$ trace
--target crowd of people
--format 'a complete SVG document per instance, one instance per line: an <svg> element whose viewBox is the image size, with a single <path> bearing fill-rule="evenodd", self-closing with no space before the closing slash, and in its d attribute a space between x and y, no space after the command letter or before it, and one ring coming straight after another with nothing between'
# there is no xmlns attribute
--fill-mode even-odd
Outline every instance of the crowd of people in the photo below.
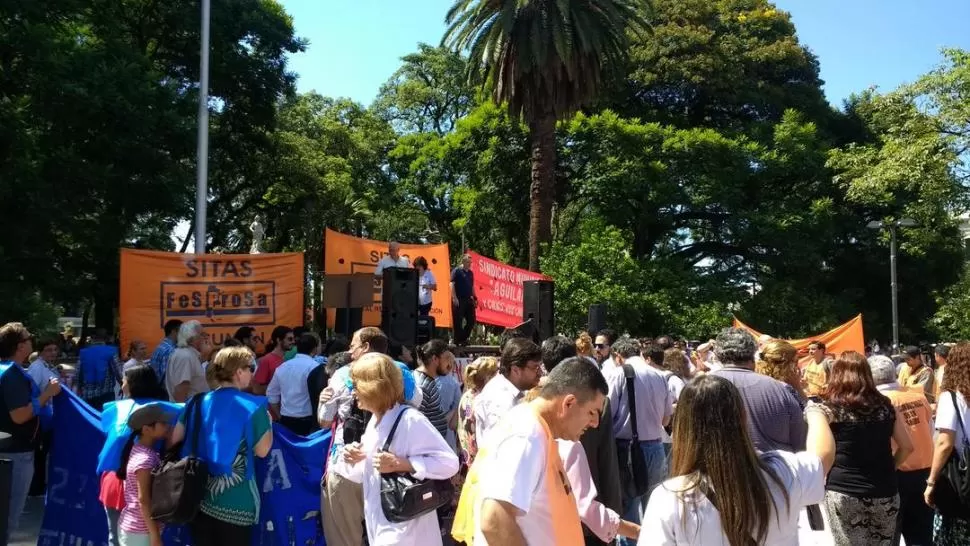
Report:
<svg viewBox="0 0 970 546"><path fill-rule="evenodd" d="M151 471L160 464L158 445L175 446L198 431L212 477L190 530L197 546L249 544L259 519L260 497L254 479L254 460L270 453L273 422L301 436L328 429L332 436L319 498L325 542L339 546L415 544L568 545L775 545L798 544L800 525L827 531L837 545L937 545L970 544L970 511L938 491L951 479L948 460L970 454L963 422L970 418L970 344L937 345L931 359L917 347L905 348L900 359L851 351L831 356L821 341L810 344L805 364L788 341L754 337L743 329L729 328L693 350L669 336L639 339L605 330L573 340L559 335L541 342L507 335L497 356L482 356L459 364L452 346L439 338L413 348L392 345L380 328L364 327L349 340L336 337L323 344L317 334L301 328L276 327L258 359L253 329L245 327L214 349L201 323L170 321L152 355L142 341L134 341L126 358L98 338L81 350L73 391L107 416L107 426L123 425L128 434L110 435L98 463L110 545L160 546L161 525L151 519ZM0 431L7 433L0 456L14 462L9 528L15 530L35 471L34 456L51 424L51 400L61 392L60 379L50 370L46 345L32 363L33 337L22 324L0 326ZM425 507L391 499L396 475L426 488ZM199 404L200 421L192 420L184 405Z"/></svg>

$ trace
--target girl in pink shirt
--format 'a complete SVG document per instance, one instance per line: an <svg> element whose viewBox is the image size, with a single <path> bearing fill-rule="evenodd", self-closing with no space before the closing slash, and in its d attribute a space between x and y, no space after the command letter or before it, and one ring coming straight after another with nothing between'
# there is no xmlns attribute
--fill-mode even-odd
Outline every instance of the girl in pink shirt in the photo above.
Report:
<svg viewBox="0 0 970 546"><path fill-rule="evenodd" d="M124 482L124 494L125 504L119 519L119 546L162 546L160 524L151 519L151 494L152 470L160 464L160 458L154 447L161 440L165 439L169 432L169 424L175 417L159 405L146 404L133 411L128 421L129 426L134 432L122 455L121 465L117 474Z"/></svg>

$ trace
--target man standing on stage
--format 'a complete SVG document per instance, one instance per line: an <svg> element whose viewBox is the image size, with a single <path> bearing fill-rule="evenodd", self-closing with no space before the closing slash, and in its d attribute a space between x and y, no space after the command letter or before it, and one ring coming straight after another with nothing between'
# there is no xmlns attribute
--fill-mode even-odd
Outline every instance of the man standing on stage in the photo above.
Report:
<svg viewBox="0 0 970 546"><path fill-rule="evenodd" d="M474 293L474 275L471 269L471 257L466 253L462 258L462 265L453 270L451 276L454 341L455 345L466 345L475 323L475 315L477 304L477 299Z"/></svg>

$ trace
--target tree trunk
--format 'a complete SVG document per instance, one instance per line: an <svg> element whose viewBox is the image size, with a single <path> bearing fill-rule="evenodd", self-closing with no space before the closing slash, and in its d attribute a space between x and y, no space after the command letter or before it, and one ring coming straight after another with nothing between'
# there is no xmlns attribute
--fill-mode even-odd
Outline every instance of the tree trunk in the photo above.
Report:
<svg viewBox="0 0 970 546"><path fill-rule="evenodd" d="M540 271L539 262L541 245L551 242L551 216L555 195L556 146L555 137L556 118L553 113L549 112L530 123L531 165L529 255L529 269L536 272Z"/></svg>

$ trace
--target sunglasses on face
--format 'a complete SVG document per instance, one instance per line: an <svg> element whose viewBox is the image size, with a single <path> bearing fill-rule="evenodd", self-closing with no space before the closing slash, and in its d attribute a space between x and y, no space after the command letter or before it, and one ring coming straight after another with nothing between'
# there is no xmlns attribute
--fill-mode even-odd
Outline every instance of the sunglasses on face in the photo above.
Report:
<svg viewBox="0 0 970 546"><path fill-rule="evenodd" d="M608 348L608 345L604 344L598 344L600 343L596 344L593 346L597 349L603 349Z"/></svg>

